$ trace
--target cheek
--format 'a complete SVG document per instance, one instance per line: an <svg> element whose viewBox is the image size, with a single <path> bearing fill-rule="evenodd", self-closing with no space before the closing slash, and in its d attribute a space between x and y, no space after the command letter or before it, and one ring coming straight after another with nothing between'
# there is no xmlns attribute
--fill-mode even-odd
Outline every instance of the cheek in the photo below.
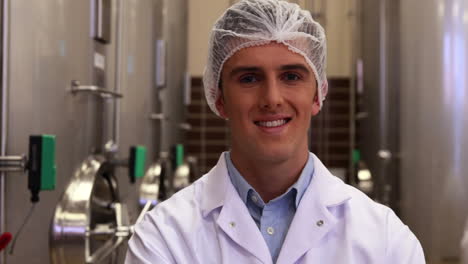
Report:
<svg viewBox="0 0 468 264"><path fill-rule="evenodd" d="M231 114L236 114L249 112L252 108L254 104L255 100L253 96L248 94L237 92L239 93L230 93L228 94L229 98L225 97L226 101L226 105L229 110Z"/></svg>
<svg viewBox="0 0 468 264"><path fill-rule="evenodd" d="M306 94L302 94L304 95L295 95L293 99L291 99L293 107L296 108L297 113L302 116L306 117L310 117L311 114L312 116L314 103L312 95Z"/></svg>

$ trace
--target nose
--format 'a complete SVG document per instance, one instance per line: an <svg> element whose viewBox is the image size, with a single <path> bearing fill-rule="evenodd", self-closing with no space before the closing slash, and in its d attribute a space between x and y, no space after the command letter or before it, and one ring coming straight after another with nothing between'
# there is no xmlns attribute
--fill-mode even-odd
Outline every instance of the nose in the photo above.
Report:
<svg viewBox="0 0 468 264"><path fill-rule="evenodd" d="M259 103L259 107L262 109L272 110L278 108L280 108L283 104L283 96L282 96L280 84L278 82L275 78L267 78L267 80L263 83L265 84L261 87L261 91Z"/></svg>

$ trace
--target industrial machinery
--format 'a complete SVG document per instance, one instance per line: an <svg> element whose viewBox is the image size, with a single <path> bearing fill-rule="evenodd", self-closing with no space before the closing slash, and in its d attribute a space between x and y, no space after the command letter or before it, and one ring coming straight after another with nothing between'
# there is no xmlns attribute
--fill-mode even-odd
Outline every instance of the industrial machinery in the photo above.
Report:
<svg viewBox="0 0 468 264"><path fill-rule="evenodd" d="M148 146L147 155L150 161L158 160L160 152L177 143L183 142L183 130L179 128L184 119L183 102L187 100L186 71L186 25L174 21L186 19L187 6L170 0L109 0L71 1L53 0L33 2L0 0L1 13L1 55L0 132L0 156L7 157L27 149L27 143L22 140L32 134L44 133L56 135L57 142L56 159L56 189L65 190L61 198L61 192L51 192L44 194L14 251L29 253L8 255L0 251L0 263L20 263L43 264L51 260L60 263L76 255L81 262L97 262L101 259L122 263L118 253L109 253L116 247L125 249L125 239L131 232L131 226L140 213L137 185L118 184L118 179L123 180L127 161L115 158L127 156L127 150L134 144ZM29 202L23 199L27 194L27 177L10 177L0 171L0 233L18 230L21 225L20 219L27 215ZM168 126L162 129L159 122L151 118L153 113L170 113ZM10 167L25 162L21 156L6 161ZM47 228L53 217L52 231ZM143 174L145 168L140 166L138 170Z"/></svg>
<svg viewBox="0 0 468 264"><path fill-rule="evenodd" d="M168 198L175 192L190 183L189 175L195 173L195 166L188 167L184 159L183 148L179 143L184 142L184 133L190 129L190 125L185 122L185 105L190 104L190 80L187 71L187 20L188 0L163 0L162 4L163 14L161 24L161 31L156 40L156 70L155 79L157 103L150 116L156 130L154 135L158 135L158 151L145 174L140 187L138 201L141 207L149 200L154 204Z"/></svg>
<svg viewBox="0 0 468 264"><path fill-rule="evenodd" d="M89 157L78 167L55 210L51 226L50 242L52 263L101 263L105 260L109 260L114 263L117 257L119 247L132 235L132 228L126 206L120 199L118 183L114 175L116 166L128 166L130 181L134 182L136 178L142 178L144 170L145 149L141 147L133 147L130 152L130 158L126 161L113 160L101 155L93 155ZM141 211L142 216L149 208L149 203Z"/></svg>
<svg viewBox="0 0 468 264"><path fill-rule="evenodd" d="M31 135L45 134L55 135L56 145L55 153L56 173L55 191L41 193L40 197L41 201L35 205L35 209L16 244L14 254L7 254L6 250L0 252L0 263L23 263L40 264L49 262L48 228L53 211L60 194L73 172L73 167L86 157L97 144L99 129L91 117L98 111L99 99L71 96L68 88L70 81L76 79L86 83L91 83L90 68L92 61L89 34L89 1L63 1L57 0L32 2L1 0L1 35L2 57L0 108L1 157L17 155L28 149L27 138ZM29 199L24 198L29 196L28 177L11 177L8 173L0 172L0 233L19 230L25 217L31 208Z"/></svg>
<svg viewBox="0 0 468 264"><path fill-rule="evenodd" d="M183 146L179 144L175 146L172 158L167 152L160 153L160 159L149 167L145 174L141 183L139 193L139 205L143 208L149 201L154 206L159 202L168 198L173 194L186 187L196 180L199 176L198 174L199 170L196 158L192 156L188 156L184 159Z"/></svg>
<svg viewBox="0 0 468 264"><path fill-rule="evenodd" d="M460 247L468 214L468 179L465 174L468 169L468 83L468 51L468 3L463 0L436 0L432 1L418 0L409 1L373 0L359 0L362 16L360 37L363 68L362 110L367 116L360 121L361 148L363 156L375 180L376 192L379 200L392 206L421 242L428 263L459 263L461 254Z"/></svg>
<svg viewBox="0 0 468 264"><path fill-rule="evenodd" d="M31 197L30 200L32 204L30 211L25 217L22 224L16 232L11 246L9 252L13 254L16 243L28 221L33 214L36 203L39 202L39 192L46 190L54 190L56 185L56 174L55 151L55 136L51 135L34 135L29 137L29 155L5 156L0 156L0 171L5 173L8 172L24 172L28 171L28 188L31 193ZM0 239L1 249L5 248L12 238L11 232L3 232Z"/></svg>
<svg viewBox="0 0 468 264"><path fill-rule="evenodd" d="M29 156L23 155L25 154L14 156L0 156L0 171L5 172L21 172L28 171L28 188L31 193L31 202L35 203L39 201L39 192L45 190L54 190L56 183L55 143L55 136L51 135L32 135L29 139Z"/></svg>

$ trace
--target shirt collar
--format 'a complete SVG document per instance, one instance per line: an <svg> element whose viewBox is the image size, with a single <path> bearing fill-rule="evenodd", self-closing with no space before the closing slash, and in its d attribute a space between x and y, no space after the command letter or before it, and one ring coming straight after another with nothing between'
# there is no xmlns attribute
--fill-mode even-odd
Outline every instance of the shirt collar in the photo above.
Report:
<svg viewBox="0 0 468 264"><path fill-rule="evenodd" d="M292 191L295 196L295 204L296 208L297 208L305 192L311 181L314 171L314 163L312 154L309 154L309 157L297 181L283 194L276 198L271 201L273 201L281 199ZM240 196L243 202L246 204L249 196L252 191L257 197L261 198L260 197L257 192L244 178L236 168L232 162L230 156L230 152L225 152L224 156L226 163L229 176L230 180ZM261 204L264 204L263 200Z"/></svg>
<svg viewBox="0 0 468 264"><path fill-rule="evenodd" d="M308 199L317 199L323 209L338 206L351 199L350 187L345 184L338 178L332 175L323 164L315 155L311 153L314 163L314 170L312 179L305 193L315 193L314 198L308 198L304 195L304 199L308 200L307 203L313 202ZM200 192L204 193L201 198L200 203L202 211L202 215L205 217L215 209L224 206L226 198L232 192L236 192L234 187L229 179L226 161L224 153L220 157L217 164L205 175L198 180L194 184L199 192L198 188L202 188Z"/></svg>

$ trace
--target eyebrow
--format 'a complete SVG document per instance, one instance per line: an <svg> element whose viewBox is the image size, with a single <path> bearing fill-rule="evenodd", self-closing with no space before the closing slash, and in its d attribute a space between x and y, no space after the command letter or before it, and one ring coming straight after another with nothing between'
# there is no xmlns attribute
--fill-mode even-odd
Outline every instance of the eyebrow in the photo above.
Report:
<svg viewBox="0 0 468 264"><path fill-rule="evenodd" d="M257 72L261 71L261 69L260 67L250 66L238 66L240 67L236 67L230 71L229 76L232 77L240 73L245 72Z"/></svg>
<svg viewBox="0 0 468 264"><path fill-rule="evenodd" d="M231 76L231 77L243 72L258 72L262 71L261 67L251 66L238 66L240 67L236 67L230 71L229 76ZM282 71L289 70L298 70L302 71L306 73L310 73L310 71L308 67L303 64L287 64L285 65L281 65L277 68Z"/></svg>
<svg viewBox="0 0 468 264"><path fill-rule="evenodd" d="M290 64L288 65L282 65L278 68L281 70L298 70L302 71L306 73L310 73L310 72L309 68L302 64Z"/></svg>

